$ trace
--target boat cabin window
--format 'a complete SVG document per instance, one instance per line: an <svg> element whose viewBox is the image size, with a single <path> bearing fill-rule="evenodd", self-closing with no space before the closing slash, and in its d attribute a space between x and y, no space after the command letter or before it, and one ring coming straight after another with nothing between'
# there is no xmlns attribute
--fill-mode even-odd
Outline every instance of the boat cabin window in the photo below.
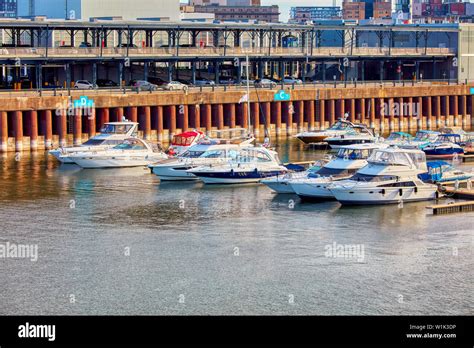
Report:
<svg viewBox="0 0 474 348"><path fill-rule="evenodd" d="M411 138L411 136L407 134L401 133L391 133L387 140L391 141L398 140L407 140Z"/></svg>
<svg viewBox="0 0 474 348"><path fill-rule="evenodd" d="M372 163L377 163L382 164L411 166L412 162L410 158L406 153L402 152L391 152L379 151L375 151L368 160Z"/></svg>
<svg viewBox="0 0 474 348"><path fill-rule="evenodd" d="M416 135L414 140L417 141L428 141L433 139L437 137L438 136L436 133L418 132Z"/></svg>
<svg viewBox="0 0 474 348"><path fill-rule="evenodd" d="M137 140L127 140L114 147L114 149L121 150L136 150L134 151L141 150L145 150L147 149L145 145L141 142Z"/></svg>
<svg viewBox="0 0 474 348"><path fill-rule="evenodd" d="M370 175L358 173L357 173L349 180L360 182L376 182L389 181L396 180L400 179L396 176L382 175Z"/></svg>
<svg viewBox="0 0 474 348"><path fill-rule="evenodd" d="M237 161L241 163L256 162L271 162L272 160L266 153L261 151L257 151L249 149L250 150L245 151L241 151L237 157Z"/></svg>
<svg viewBox="0 0 474 348"><path fill-rule="evenodd" d="M180 157L185 158L197 158L202 156L205 152L206 151L187 151L180 156Z"/></svg>
<svg viewBox="0 0 474 348"><path fill-rule="evenodd" d="M350 160L367 159L370 155L373 150L367 149L346 149L342 148L344 149L340 149L337 155L338 158L343 159Z"/></svg>
<svg viewBox="0 0 474 348"><path fill-rule="evenodd" d="M442 134L438 136L436 140L438 142L446 142L457 143L461 142L461 137L458 135L446 134Z"/></svg>
<svg viewBox="0 0 474 348"><path fill-rule="evenodd" d="M204 153L201 157L202 158L207 158L211 159L220 158L225 158L226 156L226 151L224 150L212 150Z"/></svg>
<svg viewBox="0 0 474 348"><path fill-rule="evenodd" d="M117 145L122 143L124 141L122 140L112 140L106 139L103 143L103 145Z"/></svg>
<svg viewBox="0 0 474 348"><path fill-rule="evenodd" d="M377 187L412 187L416 187L416 184L412 181L408 181L410 182L398 182L387 184L380 185Z"/></svg>
<svg viewBox="0 0 474 348"><path fill-rule="evenodd" d="M100 133L105 134L126 134L130 131L133 126L134 125L121 125L109 124L105 124L102 128L100 132Z"/></svg>
<svg viewBox="0 0 474 348"><path fill-rule="evenodd" d="M320 176L329 177L327 176L338 177L346 177L351 175L357 172L357 169L336 169L323 167L315 173L316 175Z"/></svg>
<svg viewBox="0 0 474 348"><path fill-rule="evenodd" d="M105 142L103 139L90 139L81 145L86 146L98 146L106 143Z"/></svg>

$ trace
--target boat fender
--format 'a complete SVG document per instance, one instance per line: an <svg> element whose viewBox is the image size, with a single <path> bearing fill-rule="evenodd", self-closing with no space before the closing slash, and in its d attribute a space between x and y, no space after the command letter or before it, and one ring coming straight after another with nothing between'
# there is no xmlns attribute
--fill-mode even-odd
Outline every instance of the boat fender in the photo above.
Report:
<svg viewBox="0 0 474 348"><path fill-rule="evenodd" d="M418 192L418 187L415 187L414 189L414 193L417 194Z"/></svg>
<svg viewBox="0 0 474 348"><path fill-rule="evenodd" d="M399 196L402 196L403 194L403 189L399 189Z"/></svg>
<svg viewBox="0 0 474 348"><path fill-rule="evenodd" d="M383 189L379 192L383 195L385 195L386 191L387 190Z"/></svg>

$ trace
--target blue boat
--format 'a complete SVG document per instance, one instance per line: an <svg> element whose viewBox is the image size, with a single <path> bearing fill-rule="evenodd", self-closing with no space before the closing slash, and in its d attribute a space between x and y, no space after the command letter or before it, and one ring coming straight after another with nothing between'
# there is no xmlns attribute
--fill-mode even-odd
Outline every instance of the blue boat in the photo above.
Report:
<svg viewBox="0 0 474 348"><path fill-rule="evenodd" d="M468 180L474 178L474 173L468 173L458 169L454 167L450 164L444 161L431 161L427 162L428 172L420 175L419 176L420 179L426 182L435 183L442 183Z"/></svg>
<svg viewBox="0 0 474 348"><path fill-rule="evenodd" d="M440 134L436 139L436 141L427 145L422 148L428 158L452 159L458 157L463 156L464 152L462 140L461 135L457 134Z"/></svg>

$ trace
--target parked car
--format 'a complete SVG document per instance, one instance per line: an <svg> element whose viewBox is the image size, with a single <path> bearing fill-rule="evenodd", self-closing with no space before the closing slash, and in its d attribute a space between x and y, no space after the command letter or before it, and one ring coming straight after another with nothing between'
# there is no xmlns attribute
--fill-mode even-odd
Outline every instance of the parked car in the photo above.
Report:
<svg viewBox="0 0 474 348"><path fill-rule="evenodd" d="M170 82L162 86L163 88L163 89L171 91L178 90L185 90L189 87L188 86L178 81L170 81Z"/></svg>
<svg viewBox="0 0 474 348"><path fill-rule="evenodd" d="M138 48L138 46L134 44L123 43L118 45L117 44L117 48Z"/></svg>
<svg viewBox="0 0 474 348"><path fill-rule="evenodd" d="M79 80L75 82L74 88L77 89L94 89L99 87L95 84L92 84L92 83L86 80Z"/></svg>
<svg viewBox="0 0 474 348"><path fill-rule="evenodd" d="M277 84L276 82L269 79L263 78L265 79L259 79L255 80L255 86L259 88L276 88Z"/></svg>
<svg viewBox="0 0 474 348"><path fill-rule="evenodd" d="M224 85L232 85L236 83L236 82L233 78L229 78L225 77L219 80L219 84Z"/></svg>
<svg viewBox="0 0 474 348"><path fill-rule="evenodd" d="M98 79L97 81L97 85L100 87L118 87L118 84L115 82L109 79Z"/></svg>
<svg viewBox="0 0 474 348"><path fill-rule="evenodd" d="M88 48L92 47L92 44L88 42L81 42L81 45L80 43L79 48Z"/></svg>
<svg viewBox="0 0 474 348"><path fill-rule="evenodd" d="M210 86L215 85L215 82L212 80L207 79L203 78L197 78L194 85L199 86Z"/></svg>
<svg viewBox="0 0 474 348"><path fill-rule="evenodd" d="M283 83L288 84L301 84L304 82L300 79L295 78L293 77L287 76L283 78Z"/></svg>
<svg viewBox="0 0 474 348"><path fill-rule="evenodd" d="M139 81L134 81L134 83L132 85L133 89L137 90L138 91L156 91L158 86L147 81L141 80L137 80Z"/></svg>

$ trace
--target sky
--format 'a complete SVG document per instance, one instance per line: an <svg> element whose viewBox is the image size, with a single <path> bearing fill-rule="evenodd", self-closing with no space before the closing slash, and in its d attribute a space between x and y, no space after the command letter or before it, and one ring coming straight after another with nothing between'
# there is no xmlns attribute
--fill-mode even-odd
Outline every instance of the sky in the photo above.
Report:
<svg viewBox="0 0 474 348"><path fill-rule="evenodd" d="M283 22L288 21L289 17L289 12L291 7L300 6L332 6L333 2L332 0L262 0L262 5L279 5L281 14L279 19ZM340 5L341 0L337 0L337 5Z"/></svg>

